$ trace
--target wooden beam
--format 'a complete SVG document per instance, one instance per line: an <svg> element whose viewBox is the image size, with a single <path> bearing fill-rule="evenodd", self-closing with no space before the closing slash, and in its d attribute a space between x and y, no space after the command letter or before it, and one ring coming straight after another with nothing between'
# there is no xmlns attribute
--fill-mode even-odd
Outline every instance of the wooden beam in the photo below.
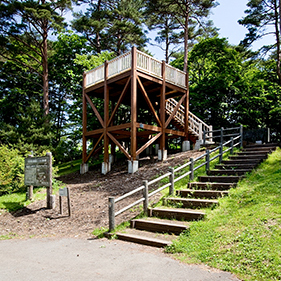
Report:
<svg viewBox="0 0 281 281"><path fill-rule="evenodd" d="M120 149L126 157L130 160L131 160L131 155L129 155L127 151L125 149L117 140L113 135L108 132L107 134L110 138Z"/></svg>
<svg viewBox="0 0 281 281"><path fill-rule="evenodd" d="M87 155L87 141L86 137L87 127L87 112L86 95L85 91L86 79L86 75L87 74L83 73L83 88L82 93L83 97L83 102L82 111L83 109L82 118L83 135L82 138L82 163L86 163Z"/></svg>
<svg viewBox="0 0 281 281"><path fill-rule="evenodd" d="M94 112L99 121L103 128L105 127L105 124L98 111L93 103L87 94L85 94L85 96L87 100Z"/></svg>
<svg viewBox="0 0 281 281"><path fill-rule="evenodd" d="M139 149L137 150L136 155L138 155L142 152L148 147L162 135L161 131L160 133L159 133L151 139L144 145Z"/></svg>
<svg viewBox="0 0 281 281"><path fill-rule="evenodd" d="M170 129L165 129L165 133L170 134L171 134L184 137L186 135L185 132L172 130Z"/></svg>
<svg viewBox="0 0 281 281"><path fill-rule="evenodd" d="M87 157L86 161L87 163L90 157L91 157L93 153L96 149L97 145L99 144L102 139L104 135L105 134L101 134L101 135L96 143L91 151Z"/></svg>
<svg viewBox="0 0 281 281"><path fill-rule="evenodd" d="M130 77L129 77L124 88L122 92L114 109L109 120L107 126L108 124L108 127L111 122L116 113L116 112L118 109L127 91L130 80L131 80Z"/></svg>
<svg viewBox="0 0 281 281"><path fill-rule="evenodd" d="M138 85L143 95L146 102L147 103L150 110L153 114L158 124L161 126L161 122L150 100L142 83L140 79L138 78L140 77L137 77Z"/></svg>
<svg viewBox="0 0 281 281"><path fill-rule="evenodd" d="M115 131L116 130L121 130L126 129L131 127L131 123L127 123L123 124L110 127L108 127L108 131L111 132Z"/></svg>
<svg viewBox="0 0 281 281"><path fill-rule="evenodd" d="M160 150L165 150L165 117L166 113L165 102L166 82L166 78L165 80L166 74L166 65L165 61L162 61L162 85L160 99L160 109L161 127L161 133L162 131L160 142Z"/></svg>
<svg viewBox="0 0 281 281"><path fill-rule="evenodd" d="M165 124L165 128L167 128L167 127L175 115L178 110L184 99L185 97L186 99L186 94L182 96L182 97L175 108L174 109L172 113L169 117Z"/></svg>
<svg viewBox="0 0 281 281"><path fill-rule="evenodd" d="M107 83L108 71L108 63L109 62L105 61L104 66L104 162L107 163L109 162L109 139L107 133L108 128L109 112L109 91Z"/></svg>
<svg viewBox="0 0 281 281"><path fill-rule="evenodd" d="M137 128L141 128L146 130L150 130L154 132L161 132L161 127L159 127L151 125L139 123L135 124L137 125Z"/></svg>
<svg viewBox="0 0 281 281"><path fill-rule="evenodd" d="M184 140L188 140L189 130L189 74L187 71L186 76L186 86L187 88L186 92L185 107L185 124L184 128L186 135L186 139Z"/></svg>
<svg viewBox="0 0 281 281"><path fill-rule="evenodd" d="M137 134L137 129L136 125L137 119L137 61L136 48L134 45L131 52L132 56L131 77L131 153L132 159L130 160L136 160L137 139L136 132Z"/></svg>
<svg viewBox="0 0 281 281"><path fill-rule="evenodd" d="M89 131L85 133L85 136L90 137L101 134L102 133L104 133L104 129L102 129L104 128L100 129Z"/></svg>

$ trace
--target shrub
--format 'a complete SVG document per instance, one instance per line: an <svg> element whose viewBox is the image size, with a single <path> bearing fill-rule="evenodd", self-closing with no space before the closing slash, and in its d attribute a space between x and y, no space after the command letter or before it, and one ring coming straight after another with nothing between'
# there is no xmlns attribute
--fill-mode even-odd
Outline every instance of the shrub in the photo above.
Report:
<svg viewBox="0 0 281 281"><path fill-rule="evenodd" d="M0 145L0 196L4 194L9 194L16 191L20 190L24 185L24 157L20 155L20 152L16 149L11 149L7 146L3 145Z"/></svg>

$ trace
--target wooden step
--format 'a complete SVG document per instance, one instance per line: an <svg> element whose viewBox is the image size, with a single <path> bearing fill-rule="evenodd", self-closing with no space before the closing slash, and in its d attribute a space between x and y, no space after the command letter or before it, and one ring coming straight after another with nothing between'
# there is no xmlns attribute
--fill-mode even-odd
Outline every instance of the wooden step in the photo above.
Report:
<svg viewBox="0 0 281 281"><path fill-rule="evenodd" d="M199 181L204 182L212 182L229 183L235 183L239 181L242 177L243 176L200 176L199 179Z"/></svg>
<svg viewBox="0 0 281 281"><path fill-rule="evenodd" d="M151 232L149 232L133 229L126 229L126 231L124 232L117 232L116 235L118 239L129 242L150 246L157 247L162 248L160 247L165 247L172 244L172 240L176 238L176 236L172 236L160 234L156 234Z"/></svg>
<svg viewBox="0 0 281 281"><path fill-rule="evenodd" d="M193 183L188 183L188 188L190 189L197 190L195 189L204 190L217 190L221 191L231 189L229 188L235 187L237 183L221 183L203 182L191 182Z"/></svg>
<svg viewBox="0 0 281 281"><path fill-rule="evenodd" d="M242 150L246 152L254 151L258 152L258 151L262 152L266 152L268 153L275 150L276 148L276 146L271 146L273 147L246 147Z"/></svg>
<svg viewBox="0 0 281 281"><path fill-rule="evenodd" d="M176 191L176 195L183 197L187 197L202 198L217 198L222 197L228 195L229 192L228 191L210 190L201 190L185 189L181 189L183 190L178 190Z"/></svg>
<svg viewBox="0 0 281 281"><path fill-rule="evenodd" d="M232 169L253 169L259 164L257 163L253 164L249 163L250 164L217 164L215 167L215 169L223 169L227 170Z"/></svg>
<svg viewBox="0 0 281 281"><path fill-rule="evenodd" d="M156 217L169 219L184 220L189 221L198 220L202 219L205 215L205 213L204 212L190 209L172 208L152 208L154 209L149 209L149 216L152 217Z"/></svg>
<svg viewBox="0 0 281 281"><path fill-rule="evenodd" d="M175 204L179 204L184 208L206 208L211 207L218 204L218 202L217 200L207 199L201 199L183 198L167 198L166 201L168 203Z"/></svg>
<svg viewBox="0 0 281 281"><path fill-rule="evenodd" d="M246 151L238 152L238 155L251 155L249 156L254 155L267 155L268 153L268 151L265 151L261 150L263 151L259 151L253 150L255 151Z"/></svg>
<svg viewBox="0 0 281 281"><path fill-rule="evenodd" d="M266 155L260 154L256 154L258 155L243 155L229 156L229 159L232 160L244 160L244 159L248 160L257 159L257 160L262 159L266 159L267 157L267 153Z"/></svg>
<svg viewBox="0 0 281 281"><path fill-rule="evenodd" d="M253 171L250 169L223 169L219 170L211 170L207 172L207 174L212 176L212 175L216 176L214 175L245 175L243 174Z"/></svg>
<svg viewBox="0 0 281 281"><path fill-rule="evenodd" d="M131 221L131 228L134 228L140 230L144 230L152 232L165 233L173 234L178 235L189 228L189 226L187 222L175 221L162 219L154 218L146 218L144 219L135 219Z"/></svg>
<svg viewBox="0 0 281 281"><path fill-rule="evenodd" d="M248 148L265 148L272 147L276 147L279 145L276 143L267 143L265 144L259 144L247 145L245 146L246 150Z"/></svg>
<svg viewBox="0 0 281 281"><path fill-rule="evenodd" d="M224 160L220 163L225 164L229 164L233 165L242 164L255 164L257 165L262 162L262 159L236 159L234 160Z"/></svg>

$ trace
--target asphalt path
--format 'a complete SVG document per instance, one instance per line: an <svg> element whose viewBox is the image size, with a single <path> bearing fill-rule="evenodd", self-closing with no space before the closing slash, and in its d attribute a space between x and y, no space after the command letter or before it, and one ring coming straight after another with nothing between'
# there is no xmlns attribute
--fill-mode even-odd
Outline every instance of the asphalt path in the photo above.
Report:
<svg viewBox="0 0 281 281"><path fill-rule="evenodd" d="M0 241L0 281L43 281L47 280L64 281L86 281L90 280L99 281L141 281L143 280L156 281L239 281L236 277L229 273L211 269L201 265L188 265L174 259L170 256L164 253L163 250L116 240L109 240L105 239L93 240L70 238L57 239L46 238L42 239L33 239L23 240L17 239Z"/></svg>

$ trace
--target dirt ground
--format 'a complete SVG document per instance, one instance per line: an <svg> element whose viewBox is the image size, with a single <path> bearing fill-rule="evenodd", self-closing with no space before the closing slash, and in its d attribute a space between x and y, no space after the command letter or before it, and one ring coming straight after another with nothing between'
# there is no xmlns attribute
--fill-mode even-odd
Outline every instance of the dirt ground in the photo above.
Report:
<svg viewBox="0 0 281 281"><path fill-rule="evenodd" d="M59 215L59 204L58 193L56 197L56 206L53 210L46 209L46 200L35 202L23 209L15 212L7 212L0 209L0 237L2 235L16 238L49 237L93 237L91 233L94 229L102 227L108 228L108 196L118 197L142 185L143 180L150 180L167 172L169 167L183 164L188 161L190 157L196 158L204 152L190 151L187 152L169 155L167 160L162 162L155 159L145 158L140 159L139 164L140 168L135 174L127 174L127 161L114 164L110 173L106 175L101 175L100 170L90 171L82 176L77 172L59 178L65 185L70 188L71 207L72 215L68 217L66 197L63 197L63 215ZM120 215L116 219L116 224L129 220L138 214L138 208L134 208L134 211L130 210ZM120 201L116 207L116 211L129 204L142 196L138 194L126 201ZM154 200L158 200L160 196L155 195Z"/></svg>

